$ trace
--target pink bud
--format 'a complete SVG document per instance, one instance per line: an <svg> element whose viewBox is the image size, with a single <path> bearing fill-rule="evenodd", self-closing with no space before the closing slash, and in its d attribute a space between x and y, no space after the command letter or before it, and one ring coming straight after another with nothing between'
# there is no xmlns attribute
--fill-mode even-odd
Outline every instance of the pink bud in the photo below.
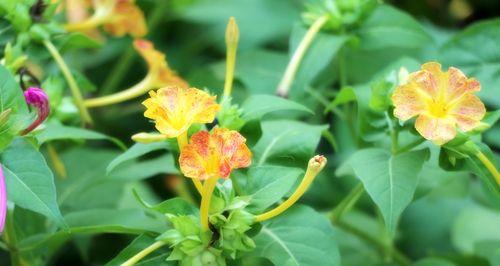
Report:
<svg viewBox="0 0 500 266"><path fill-rule="evenodd" d="M50 109L49 100L47 95L42 89L34 87L30 87L24 92L24 96L27 103L37 109L37 118L20 134L24 135L30 132L40 125L47 118L50 113Z"/></svg>

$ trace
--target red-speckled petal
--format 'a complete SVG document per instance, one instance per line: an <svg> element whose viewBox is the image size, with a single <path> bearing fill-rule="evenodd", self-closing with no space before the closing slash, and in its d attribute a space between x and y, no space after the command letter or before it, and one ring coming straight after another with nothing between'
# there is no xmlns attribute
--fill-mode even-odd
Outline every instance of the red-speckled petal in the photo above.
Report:
<svg viewBox="0 0 500 266"><path fill-rule="evenodd" d="M415 125L416 130L421 134L424 138L433 142L437 145L442 145L451 140L456 136L456 129L455 125L456 123L454 119L446 118L437 118L426 115L421 114L417 119Z"/></svg>
<svg viewBox="0 0 500 266"><path fill-rule="evenodd" d="M478 126L485 115L486 111L485 107L481 100L476 96L472 94L464 94L456 104L450 112L451 116L455 117L458 126L462 131L466 132L471 130Z"/></svg>

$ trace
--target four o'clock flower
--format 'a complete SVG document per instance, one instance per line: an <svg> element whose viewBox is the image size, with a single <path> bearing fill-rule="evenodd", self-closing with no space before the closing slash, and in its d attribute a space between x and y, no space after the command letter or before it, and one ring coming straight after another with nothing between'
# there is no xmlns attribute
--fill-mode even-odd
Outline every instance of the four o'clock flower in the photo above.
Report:
<svg viewBox="0 0 500 266"><path fill-rule="evenodd" d="M94 11L93 15L82 21L65 25L66 30L71 31L87 31L103 25L106 31L112 35L117 36L124 36L125 34L129 34L134 38L146 36L147 32L147 28L143 13L140 8L137 7L134 0L93 0L93 7Z"/></svg>
<svg viewBox="0 0 500 266"><path fill-rule="evenodd" d="M180 77L168 66L165 55L155 49L152 43L146 40L139 39L134 41L134 47L147 63L148 67L148 72L144 79L135 85L127 89L114 94L102 97L85 100L85 106L90 107L95 107L108 105L118 103L138 97L153 89L165 87L171 87L173 86L183 88L188 88L188 83Z"/></svg>
<svg viewBox="0 0 500 266"><path fill-rule="evenodd" d="M49 100L47 95L41 88L31 87L24 91L24 95L26 102L37 110L37 117L26 129L21 132L22 136L30 132L36 128L47 118L50 113L50 109Z"/></svg>
<svg viewBox="0 0 500 266"><path fill-rule="evenodd" d="M0 163L0 233L3 232L7 211L7 194L3 172L2 166Z"/></svg>
<svg viewBox="0 0 500 266"><path fill-rule="evenodd" d="M480 121L484 116L486 111L484 105L478 97L472 94L480 90L480 84L476 79L468 78L457 68L451 67L445 72L441 70L441 64L434 62L423 64L421 70L410 74L406 83L396 88L392 96L392 100L395 107L394 114L399 119L404 121L416 116L415 128L424 138L430 140L436 144L441 145L453 139L456 135L457 126L462 131L466 132L475 128L480 125Z"/></svg>

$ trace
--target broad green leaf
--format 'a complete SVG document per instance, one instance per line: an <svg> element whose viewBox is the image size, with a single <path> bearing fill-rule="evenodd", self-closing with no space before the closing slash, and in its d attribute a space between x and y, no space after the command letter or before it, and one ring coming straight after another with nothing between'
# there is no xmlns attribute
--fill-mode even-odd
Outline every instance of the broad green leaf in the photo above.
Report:
<svg viewBox="0 0 500 266"><path fill-rule="evenodd" d="M254 50L239 54L238 56L235 76L243 83L250 93L255 94L275 94L276 89L285 70L285 68L288 62L288 58L285 53L263 50Z"/></svg>
<svg viewBox="0 0 500 266"><path fill-rule="evenodd" d="M247 121L254 119L260 119L265 115L272 112L285 110L288 111L299 111L309 113L313 113L310 109L300 104L290 100L285 99L280 97L268 95L253 95L248 98L243 103L241 107L243 109L242 118Z"/></svg>
<svg viewBox="0 0 500 266"><path fill-rule="evenodd" d="M481 256L486 258L490 262L491 266L499 266L500 264L500 240L484 240L486 241L481 241L476 243L474 247L475 253Z"/></svg>
<svg viewBox="0 0 500 266"><path fill-rule="evenodd" d="M0 114L1 118L0 125L0 150L6 147L20 131L26 127L29 123L28 118L30 118L25 100L21 89L10 73L4 66L0 65Z"/></svg>
<svg viewBox="0 0 500 266"><path fill-rule="evenodd" d="M139 236L135 239L126 247L112 260L105 266L118 266L120 265L135 255L155 242L156 242L155 238L144 234ZM177 263L170 261L165 261L169 254L167 246L165 248L157 250L146 257L135 265L142 266L148 265L155 266L160 266L177 265Z"/></svg>
<svg viewBox="0 0 500 266"><path fill-rule="evenodd" d="M457 265L452 262L441 258L435 258L429 257L431 258L426 258L418 261L414 264L412 265L417 266L452 266Z"/></svg>
<svg viewBox="0 0 500 266"><path fill-rule="evenodd" d="M125 147L120 140L107 136L101 133L82 128L72 127L61 125L52 124L48 124L36 137L40 145L47 142L55 140L64 140L69 139L76 140L80 139L95 140L107 140L111 141L121 148Z"/></svg>
<svg viewBox="0 0 500 266"><path fill-rule="evenodd" d="M79 32L74 32L62 35L53 39L54 43L59 47L60 52L64 53L65 52L72 49L98 48L103 44L98 41L91 38L87 35Z"/></svg>
<svg viewBox="0 0 500 266"><path fill-rule="evenodd" d="M292 87L297 91L301 90L303 91L305 87L310 86L316 77L329 65L336 56L337 53L347 40L347 36L319 32L315 37L305 54L297 71ZM308 29L299 23L293 30L290 39L290 49L289 53L291 58Z"/></svg>
<svg viewBox="0 0 500 266"><path fill-rule="evenodd" d="M56 189L54 183L54 177L43 157L32 145L22 138L17 138L1 155L2 162L5 170L7 191L9 200L22 207L44 215L54 220L61 226L66 226L58 206L56 196Z"/></svg>
<svg viewBox="0 0 500 266"><path fill-rule="evenodd" d="M298 168L294 168L278 166L259 166L249 168L246 174L244 174L240 171L235 172L232 179L239 183L239 187L243 190L243 195L252 197L249 206L247 207L250 212L257 213L264 211L267 208L278 201L289 192L303 171Z"/></svg>
<svg viewBox="0 0 500 266"><path fill-rule="evenodd" d="M452 241L455 247L459 250L466 253L472 253L476 244L486 240L493 241L491 240L500 241L500 230L498 230L498 226L500 223L500 211L479 206L475 206L463 210L456 219L452 227L451 234Z"/></svg>
<svg viewBox="0 0 500 266"><path fill-rule="evenodd" d="M499 109L500 103L498 84L500 83L500 77L498 73L500 70L500 51L496 48L500 40L500 32L498 29L500 26L500 18L476 23L470 26L463 31L459 33L441 47L439 55L440 60L445 66L453 66L459 68L468 76L477 78L481 82L482 88L478 95L486 102L493 105Z"/></svg>
<svg viewBox="0 0 500 266"><path fill-rule="evenodd" d="M154 233L161 233L168 229L165 218L154 213L135 209L91 209L83 211L73 212L66 215L64 217L69 227L67 230L58 231L52 234L49 233L40 235L36 235L22 240L19 244L20 250L38 248L48 244L55 245L63 243L77 234L93 234L112 233L131 234Z"/></svg>
<svg viewBox="0 0 500 266"><path fill-rule="evenodd" d="M122 154L116 157L108 166L106 170L108 174L110 172L119 165L123 163L137 158L153 151L162 150L167 150L169 145L165 142L156 142L154 143L145 144L137 143L135 144Z"/></svg>
<svg viewBox="0 0 500 266"><path fill-rule="evenodd" d="M306 166L309 159L313 156L320 139L322 130L328 129L326 125L311 125L301 122L286 120L275 120L273 121L266 121L262 122L262 127L263 135L252 150L254 153L254 161L253 165L260 166L266 163L283 163L289 166L296 166L302 168Z"/></svg>
<svg viewBox="0 0 500 266"><path fill-rule="evenodd" d="M199 212L198 208L197 208L185 200L178 197L169 199L157 204L152 205L144 201L137 192L134 191L134 195L140 202L143 206L149 209L154 210L163 214L186 215L197 215Z"/></svg>
<svg viewBox="0 0 500 266"><path fill-rule="evenodd" d="M432 38L426 32L423 28L417 21L407 14L392 7L387 5L379 5L361 26L358 32L363 49L375 49L395 47L414 48L422 46L433 42Z"/></svg>
<svg viewBox="0 0 500 266"><path fill-rule="evenodd" d="M340 105L357 100L355 90L351 87L343 87L338 93L328 106L325 108L324 112L327 113L334 108Z"/></svg>
<svg viewBox="0 0 500 266"><path fill-rule="evenodd" d="M356 176L362 181L366 191L378 206L384 218L387 228L394 234L399 217L403 211L408 205L412 199L418 183L418 179L423 163L428 159L428 149L408 152L397 155L391 155L387 150L373 148L358 151L352 155L348 162L353 169Z"/></svg>
<svg viewBox="0 0 500 266"><path fill-rule="evenodd" d="M148 160L140 161L135 160L128 163L123 164L116 168L112 171L106 174L113 179L126 180L131 181L140 180L154 176L160 174L178 174L179 172L176 167L174 159L172 154L166 154L156 158Z"/></svg>
<svg viewBox="0 0 500 266"><path fill-rule="evenodd" d="M340 265L340 257L336 242L333 228L326 217L317 213L308 207L298 205L288 210L280 216L264 223L260 232L254 237L257 247L250 255L264 257L272 261L274 265L278 266L301 265Z"/></svg>

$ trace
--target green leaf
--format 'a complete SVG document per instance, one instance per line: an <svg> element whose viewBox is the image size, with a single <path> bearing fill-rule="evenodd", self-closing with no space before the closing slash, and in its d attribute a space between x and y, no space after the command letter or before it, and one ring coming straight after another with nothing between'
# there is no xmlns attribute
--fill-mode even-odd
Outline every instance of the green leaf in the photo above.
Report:
<svg viewBox="0 0 500 266"><path fill-rule="evenodd" d="M422 259L413 264L415 266L452 266L457 265L449 261L444 259L438 258L433 258L432 257L428 258Z"/></svg>
<svg viewBox="0 0 500 266"><path fill-rule="evenodd" d="M101 47L102 43L96 40L91 38L87 35L79 32L72 32L72 33L61 35L58 37L54 38L53 42L55 43L61 53L63 53L69 50L74 49L97 48Z"/></svg>
<svg viewBox="0 0 500 266"><path fill-rule="evenodd" d="M319 32L315 37L309 48L307 50L296 74L293 85L294 90L302 90L306 87L311 85L314 80L332 61L335 57L337 53L342 47L347 40L346 36L332 34ZM291 58L308 29L299 23L293 30L290 39L290 49L289 53Z"/></svg>
<svg viewBox="0 0 500 266"><path fill-rule="evenodd" d="M264 257L272 261L274 265L280 266L299 265L340 265L340 257L333 229L326 217L317 213L308 207L298 205L286 211L286 213L263 224L261 231L254 237L257 247L250 255L255 256Z"/></svg>
<svg viewBox="0 0 500 266"><path fill-rule="evenodd" d="M156 158L142 161L135 160L124 164L117 167L107 174L112 179L124 180L131 181L141 180L147 178L160 174L180 174L176 167L174 159L172 154L166 154Z"/></svg>
<svg viewBox="0 0 500 266"><path fill-rule="evenodd" d="M423 164L427 159L429 154L427 149L408 152L396 155L392 155L387 151L382 149L373 148L361 150L352 155L348 162L353 169L355 174L363 183L364 187L381 211L387 227L394 234L399 217L403 211L408 205L412 199L418 183L418 178Z"/></svg>
<svg viewBox="0 0 500 266"><path fill-rule="evenodd" d="M239 187L241 187L244 196L250 196L251 200L249 206L246 208L251 212L256 213L264 211L267 208L278 201L289 192L299 177L303 172L300 168L295 168L276 166L257 166L249 168L246 174L238 171L234 173L234 178L231 179L239 183Z"/></svg>
<svg viewBox="0 0 500 266"><path fill-rule="evenodd" d="M22 207L44 215L54 220L61 226L66 226L58 206L56 198L56 191L54 183L54 176L47 165L43 156L30 144L22 138L18 138L1 155L2 162L5 170L7 191L9 200Z"/></svg>
<svg viewBox="0 0 500 266"><path fill-rule="evenodd" d="M286 120L275 120L273 121L266 121L262 122L262 127L263 135L252 150L254 153L254 165L259 166L269 163L281 163L290 166L296 166L302 168L307 165L308 160L313 156L317 146L321 137L321 132L329 127L325 125L311 125L301 122Z"/></svg>
<svg viewBox="0 0 500 266"><path fill-rule="evenodd" d="M185 200L178 197L166 200L158 204L152 205L144 201L136 191L134 191L134 195L139 202L145 207L149 209L157 211L163 214L172 214L177 216L180 215L197 215L199 211L198 212L198 208L197 208Z"/></svg>
<svg viewBox="0 0 500 266"><path fill-rule="evenodd" d="M500 241L500 232L497 227L500 223L500 212L480 206L475 206L463 210L456 219L452 227L451 234L452 241L455 247L459 250L466 253L473 253L475 244L476 244L486 240L493 240Z"/></svg>
<svg viewBox="0 0 500 266"><path fill-rule="evenodd" d="M357 100L355 90L351 87L343 87L338 93L332 101L326 108L324 111L326 115L326 113L327 113L334 108L340 105Z"/></svg>
<svg viewBox="0 0 500 266"><path fill-rule="evenodd" d="M433 42L432 38L431 38L417 21L407 14L397 9L387 5L379 5L365 22L361 26L358 32L362 45L364 49L375 49L395 47L416 48ZM397 20L397 24L393 22Z"/></svg>
<svg viewBox="0 0 500 266"><path fill-rule="evenodd" d="M137 143L135 144L122 154L115 158L108 166L106 170L107 173L111 172L114 169L121 164L125 162L129 161L156 150L167 150L169 146L166 142L157 142L153 143L145 144Z"/></svg>
<svg viewBox="0 0 500 266"><path fill-rule="evenodd" d="M492 266L499 266L500 264L500 240L486 240L484 241L480 241L476 243L475 242L474 250L475 248L475 253L483 257L487 258L491 265Z"/></svg>
<svg viewBox="0 0 500 266"><path fill-rule="evenodd" d="M119 140L105 135L101 133L82 128L72 127L61 125L52 124L48 124L36 137L40 145L47 142L55 140L63 140L68 139L77 140L81 139L92 140L108 140L116 144L119 148L124 148L124 144Z"/></svg>
<svg viewBox="0 0 500 266"><path fill-rule="evenodd" d="M168 229L164 217L156 215L151 212L146 213L146 211L134 209L92 209L83 211L73 212L66 215L64 217L69 227L67 230L60 231L50 234L34 235L22 240L19 244L19 249L32 249L41 247L45 245L52 244L63 243L77 234L92 234L111 233L132 234L155 233L161 233Z"/></svg>
<svg viewBox="0 0 500 266"><path fill-rule="evenodd" d="M500 19L494 19L492 20L479 22L470 26L463 31L459 33L441 47L439 54L440 61L446 66L453 66L459 68L469 76L477 78L481 83L482 90L479 92L479 96L487 103L491 104L498 108L500 107L500 98L498 97L498 85L500 82L500 77L498 73L500 70L500 51L496 48L500 40L500 31L497 30L500 26Z"/></svg>
<svg viewBox="0 0 500 266"><path fill-rule="evenodd" d="M285 99L280 97L268 95L252 95L246 99L243 103L241 107L243 109L242 118L247 121L255 119L260 119L265 115L277 111L298 111L313 114L311 110L304 106L300 104L290 100Z"/></svg>
<svg viewBox="0 0 500 266"><path fill-rule="evenodd" d="M126 247L112 260L105 265L108 266L118 266L120 265L138 253L152 244L156 242L155 238L147 235L143 234L134 239L130 244ZM158 266L177 265L177 263L170 261L166 261L167 256L168 258L169 253L167 248L162 248L164 249L159 249L149 255L135 265L141 266L149 265L153 266Z"/></svg>

